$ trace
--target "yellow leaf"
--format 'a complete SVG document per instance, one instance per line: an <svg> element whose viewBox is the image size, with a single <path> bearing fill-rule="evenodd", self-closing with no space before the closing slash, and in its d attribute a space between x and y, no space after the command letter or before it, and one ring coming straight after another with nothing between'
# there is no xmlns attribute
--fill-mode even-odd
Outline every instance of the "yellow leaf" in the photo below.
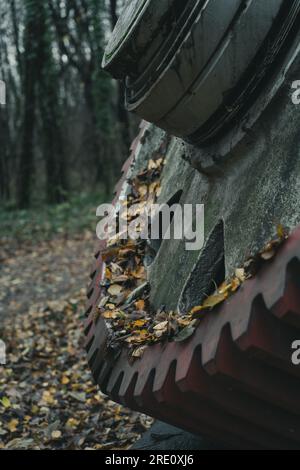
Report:
<svg viewBox="0 0 300 470"><path fill-rule="evenodd" d="M137 310L142 311L146 310L145 309L145 301L142 299L140 300L136 302L135 301L135 306Z"/></svg>
<svg viewBox="0 0 300 470"><path fill-rule="evenodd" d="M31 409L32 414L37 414L39 412L39 408L35 405L33 405Z"/></svg>
<svg viewBox="0 0 300 470"><path fill-rule="evenodd" d="M118 316L118 311L114 311L108 310L106 311L102 314L102 316L103 318L108 319L116 319Z"/></svg>
<svg viewBox="0 0 300 470"><path fill-rule="evenodd" d="M139 328L144 326L147 322L146 320L143 320L139 319L141 320L137 320L133 323L133 327L135 328Z"/></svg>
<svg viewBox="0 0 300 470"><path fill-rule="evenodd" d="M43 395L42 396L42 400L48 404L54 404L55 401L53 395L48 391L44 391Z"/></svg>
<svg viewBox="0 0 300 470"><path fill-rule="evenodd" d="M69 418L69 419L66 424L66 427L73 428L77 428L80 423L80 421L79 421L74 418Z"/></svg>
<svg viewBox="0 0 300 470"><path fill-rule="evenodd" d="M236 292L236 290L240 287L241 283L241 282L236 276L231 282L231 292Z"/></svg>
<svg viewBox="0 0 300 470"><path fill-rule="evenodd" d="M229 283L225 281L217 290L217 294L223 295L227 293L231 290L231 283Z"/></svg>
<svg viewBox="0 0 300 470"><path fill-rule="evenodd" d="M107 267L106 266L105 273L105 277L110 280L112 276L110 269Z"/></svg>
<svg viewBox="0 0 300 470"><path fill-rule="evenodd" d="M191 309L190 314L191 315L193 315L203 310L204 309L202 305L200 306L196 306Z"/></svg>
<svg viewBox="0 0 300 470"><path fill-rule="evenodd" d="M228 292L223 292L225 293L217 293L208 297L203 303L203 308L205 309L209 308L213 308L224 301L228 296Z"/></svg>
<svg viewBox="0 0 300 470"><path fill-rule="evenodd" d="M286 231L283 226L282 224L278 224L277 229L277 234L280 239L283 240L285 239L287 235Z"/></svg>
<svg viewBox="0 0 300 470"><path fill-rule="evenodd" d="M1 403L6 409L11 407L11 403L9 399L10 398L4 397L0 400Z"/></svg>
<svg viewBox="0 0 300 470"><path fill-rule="evenodd" d="M66 385L70 383L70 379L66 376L63 376L61 380L61 383L64 385Z"/></svg>
<svg viewBox="0 0 300 470"><path fill-rule="evenodd" d="M148 336L148 330L144 329L142 330L141 330L137 333L141 336L145 336L144 337Z"/></svg>
<svg viewBox="0 0 300 470"><path fill-rule="evenodd" d="M19 424L19 420L17 419L12 419L7 425L7 429L12 433L16 432L17 430L17 428Z"/></svg>

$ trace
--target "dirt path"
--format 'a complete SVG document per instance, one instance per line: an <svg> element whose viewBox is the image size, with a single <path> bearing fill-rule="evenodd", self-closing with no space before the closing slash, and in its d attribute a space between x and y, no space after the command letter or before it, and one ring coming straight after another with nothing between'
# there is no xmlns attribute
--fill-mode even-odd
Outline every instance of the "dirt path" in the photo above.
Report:
<svg viewBox="0 0 300 470"><path fill-rule="evenodd" d="M73 294L87 286L89 272L92 265L95 242L91 235L85 234L84 236L67 240L58 238L48 242L41 242L36 246L11 249L8 244L2 252L2 259L0 265L0 319L6 317L25 312L33 305L66 297L71 298Z"/></svg>
<svg viewBox="0 0 300 470"><path fill-rule="evenodd" d="M93 259L94 241L90 235L70 240L59 239L30 248L13 249L7 245L0 253L0 314L1 322L0 337L6 344L7 352L6 365L0 368L0 449L127 449L152 423L152 419L124 408L112 402L94 386L83 349L82 317L85 303L85 288Z"/></svg>

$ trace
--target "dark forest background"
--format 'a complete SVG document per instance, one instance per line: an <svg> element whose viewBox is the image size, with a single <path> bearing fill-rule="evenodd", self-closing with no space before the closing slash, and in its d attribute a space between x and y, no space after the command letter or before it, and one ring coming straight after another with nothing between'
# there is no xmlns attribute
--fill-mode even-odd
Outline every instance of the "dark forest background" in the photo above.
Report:
<svg viewBox="0 0 300 470"><path fill-rule="evenodd" d="M128 148L136 130L137 122L124 111L122 85L112 81L108 75L101 70L101 62L106 42L116 22L125 0L0 0L0 79L6 83L7 105L0 108L0 205L7 210L33 208L42 204L55 205L65 203L82 194L102 194L103 198L109 197L122 162L128 153Z"/></svg>

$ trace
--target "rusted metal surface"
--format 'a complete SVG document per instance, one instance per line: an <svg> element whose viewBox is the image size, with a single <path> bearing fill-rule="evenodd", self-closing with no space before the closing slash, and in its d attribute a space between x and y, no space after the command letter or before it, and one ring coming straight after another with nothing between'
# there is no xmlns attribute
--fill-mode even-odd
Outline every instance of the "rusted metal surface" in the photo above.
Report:
<svg viewBox="0 0 300 470"><path fill-rule="evenodd" d="M298 397L300 392L300 369L291 364L291 344L297 338L300 327L300 226L293 233L272 262L264 267L254 278L246 282L240 290L220 307L205 316L193 337L184 343L164 343L149 347L142 358L132 363L125 348L119 357L106 349L109 332L103 319L94 323L94 314L101 297L101 281L103 274L101 251L105 245L101 241L93 271L86 314L87 318L85 328L88 359L95 380L103 391L117 402L193 432L211 437L237 448L300 448L300 406ZM123 167L124 174L117 188L116 201L125 182L126 177L147 129L147 124L143 122L139 138L133 143L131 155Z"/></svg>
<svg viewBox="0 0 300 470"><path fill-rule="evenodd" d="M266 1L246 0L226 2L226 11L223 16L219 1L166 2L166 10L155 9L155 0L144 0L142 9L124 19L120 29L129 27L128 36L116 32L106 64L107 69L126 78L128 108L192 144L188 145L143 122L140 133L123 168L123 176L116 188L115 205L126 192L126 178L150 157L165 140L167 148L159 203L166 203L180 193L180 204L205 202L206 208L205 247L198 252L185 252L182 241L164 241L147 273L151 288L150 301L154 309L164 304L171 310L185 311L196 305L215 273L212 263L218 272L221 258L226 276L244 261L246 252L253 253L270 239L276 219L294 230L272 261L268 263L231 298L205 316L193 336L184 343L168 342L148 347L142 358L132 363L125 348L119 353L107 347L110 333L104 319L94 320L100 299L104 265L100 254L106 243L100 242L88 294L85 329L88 360L96 382L113 400L195 433L215 439L235 448L293 449L300 447L300 369L292 364L292 342L300 337L300 282L299 169L299 115L290 98L290 83L299 78L299 24L300 1ZM147 45L159 24L173 15L178 19L177 30L172 22L159 32L167 36L163 42L159 33L154 49ZM143 34L144 21L150 22L154 28Z"/></svg>

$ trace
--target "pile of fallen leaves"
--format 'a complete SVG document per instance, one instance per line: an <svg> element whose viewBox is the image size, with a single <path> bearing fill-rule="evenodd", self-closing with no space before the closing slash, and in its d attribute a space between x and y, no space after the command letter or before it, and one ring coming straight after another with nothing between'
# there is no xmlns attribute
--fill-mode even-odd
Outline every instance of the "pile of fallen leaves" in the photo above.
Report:
<svg viewBox="0 0 300 470"><path fill-rule="evenodd" d="M11 449L127 449L152 424L152 420L146 416L135 413L117 405L100 393L92 381L81 342L83 334L79 327L85 301L85 291L81 291L73 300L49 302L43 306L31 308L29 312L18 315L14 318L6 318L0 337L7 344L7 365L0 368L0 448Z"/></svg>
<svg viewBox="0 0 300 470"><path fill-rule="evenodd" d="M247 259L243 266L235 270L235 274L230 279L223 282L221 286L217 287L215 293L205 299L202 305L194 307L189 313L189 317L195 317L198 313L214 307L223 302L238 290L245 281L254 277L264 264L274 258L278 250L281 246L288 238L289 235L287 230L282 225L278 225L276 237L265 245L262 250Z"/></svg>
<svg viewBox="0 0 300 470"><path fill-rule="evenodd" d="M111 334L109 346L115 348L125 343L129 349L129 355L133 358L140 358L149 345L165 340L183 342L192 335L203 317L204 313L214 308L236 292L244 282L254 276L263 264L273 258L281 245L289 236L281 225L277 229L277 237L271 241L258 253L247 260L242 267L236 269L235 274L220 286L216 286L215 292L205 298L201 305L195 306L188 312L184 314L180 312L169 312L163 309L153 312L149 303L149 284L147 280L146 268L153 253L151 253L151 242L141 239L136 240L128 239L122 239L122 232L112 236L108 233L107 248L102 254L105 265L105 274L102 283L102 296L94 319L96 323L100 317L104 318L110 330ZM120 202L127 205L126 220L130 223L143 214L148 206L155 203L160 192L160 182L161 174L164 164L164 158L157 154L155 159L150 160L146 169L128 181L130 191L126 201ZM140 225L139 230L143 231L144 227Z"/></svg>
<svg viewBox="0 0 300 470"><path fill-rule="evenodd" d="M155 325L153 321L153 317L149 303L149 285L147 281L146 267L154 253L148 241L143 239L122 239L122 232L108 238L106 251L102 252L102 257L105 263L105 274L102 284L102 296L94 320L96 321L101 317L105 319L112 332L111 342L120 345L125 342L131 348L132 356L137 357L141 356L147 344L154 343L164 335L165 325L168 323L165 318L165 312L161 312L163 320L158 322L159 315L155 315ZM155 203L160 192L160 179L165 160L162 155L158 154L149 161L147 168L128 181L130 190L126 200L121 203L127 206L126 216L126 222L130 223L137 219L141 220L146 208ZM137 224L138 230L143 231L145 227Z"/></svg>

